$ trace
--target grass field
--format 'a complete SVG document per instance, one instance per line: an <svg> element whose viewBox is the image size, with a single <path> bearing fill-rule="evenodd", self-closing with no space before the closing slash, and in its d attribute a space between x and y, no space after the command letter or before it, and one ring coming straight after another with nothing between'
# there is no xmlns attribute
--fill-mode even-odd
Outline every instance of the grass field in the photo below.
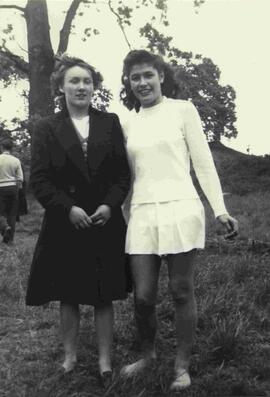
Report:
<svg viewBox="0 0 270 397"><path fill-rule="evenodd" d="M270 396L270 266L270 193L239 196L231 195L227 197L228 209L240 220L240 235L236 243L224 242L212 219L207 225L207 248L197 254L196 290L199 318L191 365L192 387L180 395L193 397L228 396ZM30 199L30 210L28 215L21 218L21 223L17 225L16 243L12 248L0 243L0 317L1 321L0 336L0 397L92 397L104 395L97 381L97 354L91 307L83 307L79 347L79 365L71 375L63 375L59 369L63 353L59 335L58 303L53 303L47 309L25 307L24 300L27 278L34 246L40 226L41 210L37 203ZM157 340L158 361L153 368L149 368L136 380L123 382L116 376L113 386L106 395L113 397L149 397L171 396L168 390L173 374L173 363L175 346L172 305L167 290L167 268L163 265L158 300L159 330ZM128 300L115 305L114 367L117 374L122 365L132 361L137 354L134 348L135 330L133 320L132 296Z"/></svg>

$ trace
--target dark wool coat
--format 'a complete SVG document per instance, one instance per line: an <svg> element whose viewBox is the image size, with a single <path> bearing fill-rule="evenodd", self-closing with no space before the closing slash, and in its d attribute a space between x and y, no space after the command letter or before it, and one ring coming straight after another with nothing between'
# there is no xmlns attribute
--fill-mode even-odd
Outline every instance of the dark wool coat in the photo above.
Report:
<svg viewBox="0 0 270 397"><path fill-rule="evenodd" d="M85 159L78 136L66 110L41 120L36 126L33 136L30 184L37 199L45 209L45 213L39 237L35 249L28 282L26 301L27 305L41 305L52 300L60 300L69 303L89 304L93 305L117 299L125 299L127 292L127 285L131 283L127 276L124 249L126 228L121 209L121 205L127 195L130 185L130 174L120 124L117 115L103 112L90 108L90 129L88 141L87 159ZM73 205L83 208L88 215L92 215L101 203L110 206L112 213L110 220L103 227L93 226L85 230L77 230L69 220L69 212Z"/></svg>

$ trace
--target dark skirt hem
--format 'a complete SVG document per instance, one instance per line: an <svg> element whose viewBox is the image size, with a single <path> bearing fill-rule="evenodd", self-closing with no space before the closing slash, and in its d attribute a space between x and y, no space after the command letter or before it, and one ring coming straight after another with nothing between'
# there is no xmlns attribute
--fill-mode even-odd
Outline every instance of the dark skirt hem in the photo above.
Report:
<svg viewBox="0 0 270 397"><path fill-rule="evenodd" d="M95 300L96 301L91 300L91 302L87 300L79 300L61 297L49 298L38 301L26 300L26 306L42 306L51 302L64 302L70 304L77 304L82 305L97 306L95 305L110 303L114 301L127 299L128 295L128 293L125 294L120 296L115 297L115 296L110 299L106 298L107 299L103 299Z"/></svg>

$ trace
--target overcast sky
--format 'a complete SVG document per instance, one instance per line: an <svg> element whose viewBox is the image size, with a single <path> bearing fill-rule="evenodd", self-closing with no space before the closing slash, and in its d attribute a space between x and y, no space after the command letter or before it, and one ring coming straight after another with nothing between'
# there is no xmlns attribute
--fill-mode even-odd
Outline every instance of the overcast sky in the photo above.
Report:
<svg viewBox="0 0 270 397"><path fill-rule="evenodd" d="M270 55L269 48L270 26L269 22L270 0L207 0L195 14L192 0L169 0L168 19L170 24L163 34L174 36L173 44L180 49L195 52L211 58L221 71L221 84L231 84L236 91L237 97L236 103L238 138L229 142L223 141L228 145L245 152L249 145L253 154L270 154L270 130L268 118L269 113L270 73ZM71 36L68 52L81 57L93 64L102 72L107 86L112 89L116 99L110 108L122 114L122 106L118 102L122 61L128 51L128 47L114 18L102 0L100 4L100 12L89 9L82 18L77 16L75 34ZM63 11L67 9L71 0L49 0L48 4L52 39L55 50L57 46L59 31L63 22L64 16ZM6 11L4 22L1 17L1 24L4 28L6 23L12 22L20 36L13 45L15 51L20 52L20 47L26 48L25 35L25 23L18 12ZM138 38L138 28L151 17L145 10L138 10L134 17L133 27L126 31L133 48L140 48L144 47L144 41ZM1 118L10 118L11 108L8 104L12 98L14 104L14 91L10 91L0 104ZM100 31L100 35L94 37L85 42L80 40L86 25L94 26ZM0 4L14 3L24 6L25 0L17 1L1 0ZM127 4L133 5L133 0L129 0Z"/></svg>

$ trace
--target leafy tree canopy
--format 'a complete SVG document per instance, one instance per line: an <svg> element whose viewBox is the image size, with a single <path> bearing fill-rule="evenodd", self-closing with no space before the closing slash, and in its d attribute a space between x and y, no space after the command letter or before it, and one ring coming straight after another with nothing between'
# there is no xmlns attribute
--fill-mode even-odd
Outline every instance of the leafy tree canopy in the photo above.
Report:
<svg viewBox="0 0 270 397"><path fill-rule="evenodd" d="M177 97L184 99L191 99L197 107L202 118L208 138L214 140L219 140L221 136L234 137L238 134L234 125L235 119L235 92L231 86L223 86L219 85L220 72L217 66L208 58L179 50L172 45L172 37L167 37L159 31L162 24L165 28L169 23L167 16L167 11L169 0L136 0L132 2L125 0L107 0L101 3L97 0L71 0L65 14L63 25L59 33L59 41L56 53L61 54L67 50L71 33L75 34L81 16L90 14L94 7L98 9L105 4L114 16L128 47L132 48L131 40L128 36L136 10L142 7L152 7L153 13L150 23L146 23L139 31L138 37L145 39L149 50L160 53L173 65L178 84ZM54 111L55 106L51 97L49 81L54 62L54 53L52 48L46 0L27 0L24 7L6 3L0 6L0 14L2 9L16 10L25 20L27 32L27 54L23 56L15 54L9 49L9 43L15 39L12 25L8 24L2 31L2 42L0 42L0 80L4 86L12 85L16 79L29 79L29 91L28 95L29 107L29 116L27 121L14 120L17 126L12 133L21 136L23 141L27 141L25 130L26 126L31 132L31 125L36 119ZM106 109L112 97L110 91L104 87L97 94L94 100L95 105L100 108ZM86 42L91 36L101 34L93 25L85 27L82 40ZM205 0L194 0L194 5L196 10Z"/></svg>

